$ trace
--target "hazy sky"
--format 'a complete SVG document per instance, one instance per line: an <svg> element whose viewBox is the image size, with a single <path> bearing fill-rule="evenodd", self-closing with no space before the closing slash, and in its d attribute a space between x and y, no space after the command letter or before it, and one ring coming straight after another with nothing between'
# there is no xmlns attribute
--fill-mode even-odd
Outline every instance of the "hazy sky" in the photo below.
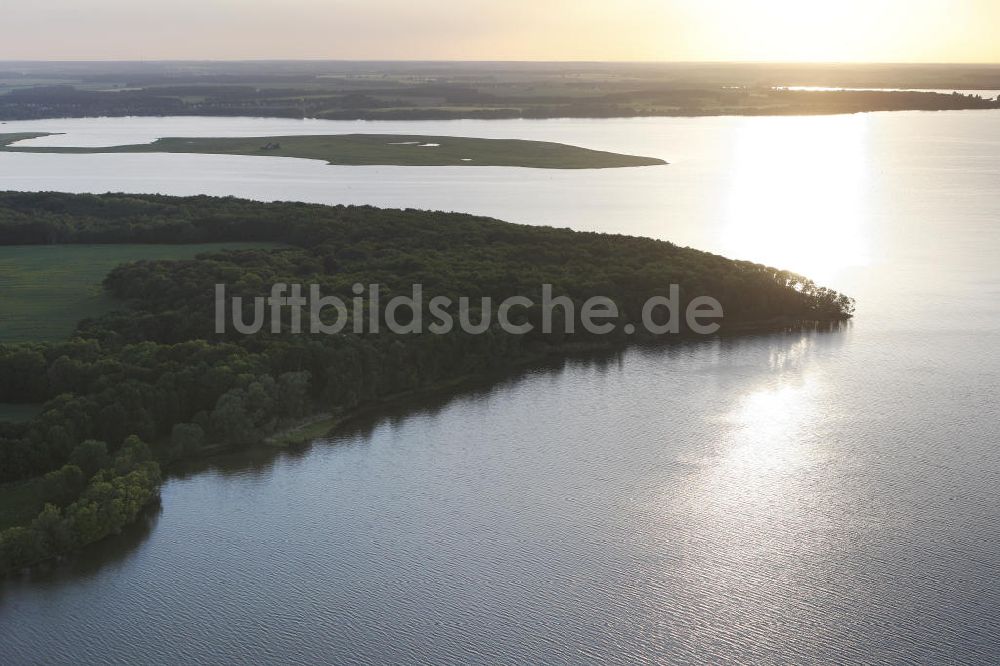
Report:
<svg viewBox="0 0 1000 666"><path fill-rule="evenodd" d="M1000 0L0 0L0 59L228 59L261 58L537 60L657 60L682 61L777 60L915 62L1000 62Z"/></svg>

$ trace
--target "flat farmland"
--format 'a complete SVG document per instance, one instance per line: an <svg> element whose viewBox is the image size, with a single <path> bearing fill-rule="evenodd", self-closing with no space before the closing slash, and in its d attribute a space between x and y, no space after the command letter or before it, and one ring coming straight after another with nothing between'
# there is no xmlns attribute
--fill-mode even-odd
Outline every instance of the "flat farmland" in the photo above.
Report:
<svg viewBox="0 0 1000 666"><path fill-rule="evenodd" d="M104 278L115 266L132 261L164 259L187 259L203 253L276 246L263 243L213 243L207 244L173 245L135 244L0 246L0 343L59 340L70 336L79 321L116 309L122 305L104 292L102 285Z"/></svg>

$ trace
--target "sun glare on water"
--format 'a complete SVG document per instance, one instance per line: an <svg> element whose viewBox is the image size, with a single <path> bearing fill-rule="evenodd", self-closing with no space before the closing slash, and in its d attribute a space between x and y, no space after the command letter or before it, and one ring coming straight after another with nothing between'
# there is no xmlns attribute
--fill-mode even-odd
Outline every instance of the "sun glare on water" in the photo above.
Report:
<svg viewBox="0 0 1000 666"><path fill-rule="evenodd" d="M865 265L869 262L868 216L867 201L869 170L868 162L867 119L863 115L789 118L745 118L734 146L732 179L728 190L723 243L727 256L746 259L801 273L821 283L832 281L846 268Z"/></svg>

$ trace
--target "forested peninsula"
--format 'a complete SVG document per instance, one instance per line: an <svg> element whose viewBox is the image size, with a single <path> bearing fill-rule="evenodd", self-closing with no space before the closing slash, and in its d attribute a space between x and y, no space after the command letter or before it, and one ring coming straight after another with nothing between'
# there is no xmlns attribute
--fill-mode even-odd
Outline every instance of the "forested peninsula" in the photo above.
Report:
<svg viewBox="0 0 1000 666"><path fill-rule="evenodd" d="M262 243L263 247L202 254L192 259L128 262L112 270L103 284L121 308L82 321L66 340L0 344L0 404L37 406L34 417L0 424L0 571L12 571L72 552L123 528L156 498L162 466L218 450L251 447L317 413L343 415L393 397L517 367L574 349L662 340L640 328L631 336L620 325L610 336L561 330L514 335L493 324L483 333L353 333L350 325L337 335L290 334L287 321L275 332L266 326L259 334L215 333L214 285L221 283L249 304L277 283L316 284L348 301L354 284L379 284L382 298L408 294L416 282L433 294L500 300L521 294L539 303L541 284L579 304L594 295L608 296L617 304L621 323L639 323L643 302L679 284L682 303L710 294L724 306L723 332L804 321L840 321L852 316L853 300L789 272L650 239L518 225L463 214L290 203L261 203L231 198L0 192L0 245L20 245ZM522 322L538 322L539 309L518 310Z"/></svg>

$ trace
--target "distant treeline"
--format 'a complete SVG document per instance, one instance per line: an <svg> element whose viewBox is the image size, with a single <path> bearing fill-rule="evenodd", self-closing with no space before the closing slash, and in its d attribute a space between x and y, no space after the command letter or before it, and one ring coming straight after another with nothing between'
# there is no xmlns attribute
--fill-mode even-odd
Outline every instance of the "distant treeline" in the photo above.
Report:
<svg viewBox="0 0 1000 666"><path fill-rule="evenodd" d="M731 86L637 78L513 77L504 81L464 76L412 80L408 77L328 78L314 76L265 78L255 82L246 78L184 77L108 83L109 89L94 89L93 84L31 84L0 91L0 120L113 116L255 116L352 120L407 120L477 118L488 119L523 118L827 114L901 110L1000 109L998 100L961 95L892 91L808 91L778 90L765 86Z"/></svg>
<svg viewBox="0 0 1000 666"><path fill-rule="evenodd" d="M526 295L539 302L542 283L579 304L597 294L617 302L623 322L639 322L643 302L678 283L684 304L699 295L713 295L725 308L724 329L780 321L846 319L853 311L853 300L791 273L649 239L517 225L467 215L292 203L259 203L231 198L0 192L0 244L105 243L196 243L216 241L273 241L288 245L284 249L236 251L184 260L130 263L113 270L104 284L127 308L80 324L73 339L57 343L0 345L0 402L44 402L42 413L26 423L0 423L0 481L24 479L57 470L83 455L78 448L90 440L106 443L107 455L115 459L133 436L149 443L160 462L200 455L209 446L244 447L317 412L341 413L396 394L516 366L575 345L613 345L652 339L650 334L593 336L581 331L569 335L557 324L552 334L510 335L494 324L485 334L361 334L317 335L262 332L252 336L214 334L214 284L225 283L231 295L262 296L277 282L315 284L349 302L354 283L380 284L385 301L420 282L427 294L495 298ZM60 519L78 525L71 492ZM538 308L523 310L522 320L538 323ZM57 518L47 509L45 526ZM16 542L29 538L17 531Z"/></svg>

